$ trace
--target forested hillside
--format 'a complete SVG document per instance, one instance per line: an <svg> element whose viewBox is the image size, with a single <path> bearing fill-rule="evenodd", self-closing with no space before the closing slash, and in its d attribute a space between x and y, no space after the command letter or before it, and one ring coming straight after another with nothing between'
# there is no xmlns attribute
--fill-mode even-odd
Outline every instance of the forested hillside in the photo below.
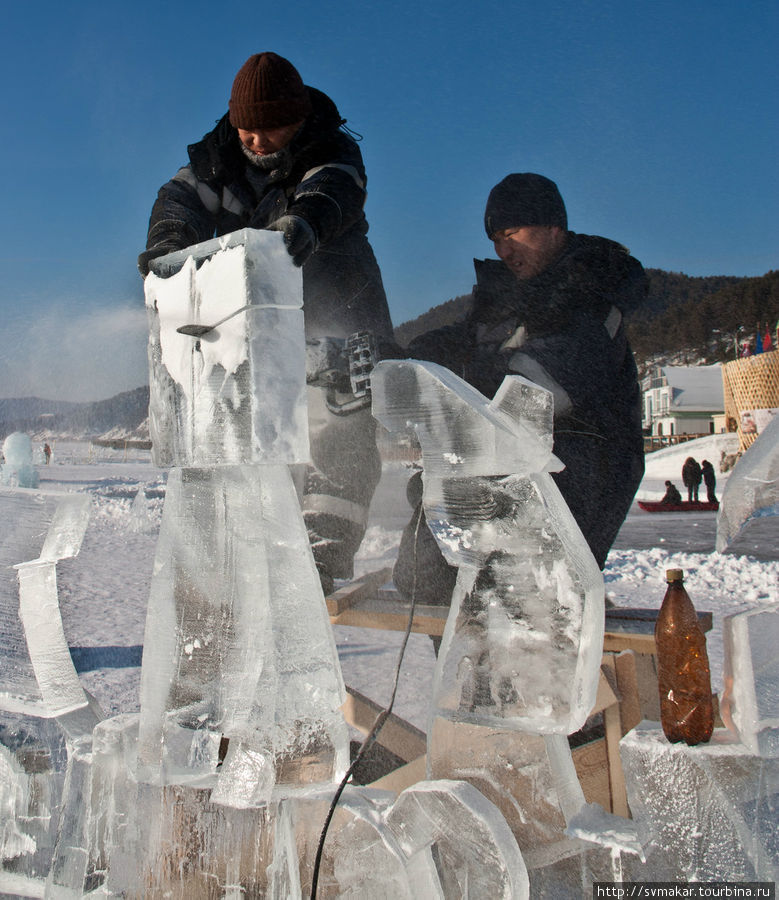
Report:
<svg viewBox="0 0 779 900"><path fill-rule="evenodd" d="M674 356L683 351L690 361L715 362L733 358L734 339L753 341L758 324L764 329L769 328L774 334L779 316L779 271L772 271L763 276L751 278L727 276L694 277L657 269L648 269L649 291L646 303L628 319L627 328L635 354L639 361ZM466 315L472 299L468 293L436 306L417 318L395 328L395 337L404 347L417 335L454 322Z"/></svg>

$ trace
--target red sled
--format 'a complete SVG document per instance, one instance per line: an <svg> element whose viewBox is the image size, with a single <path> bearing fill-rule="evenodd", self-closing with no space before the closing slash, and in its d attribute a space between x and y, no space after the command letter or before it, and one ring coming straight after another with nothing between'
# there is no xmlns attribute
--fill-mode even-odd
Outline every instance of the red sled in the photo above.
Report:
<svg viewBox="0 0 779 900"><path fill-rule="evenodd" d="M637 500L638 504L641 509L648 512L686 512L717 511L719 508L719 501L684 501L680 504L673 504L663 503L659 501L653 501Z"/></svg>

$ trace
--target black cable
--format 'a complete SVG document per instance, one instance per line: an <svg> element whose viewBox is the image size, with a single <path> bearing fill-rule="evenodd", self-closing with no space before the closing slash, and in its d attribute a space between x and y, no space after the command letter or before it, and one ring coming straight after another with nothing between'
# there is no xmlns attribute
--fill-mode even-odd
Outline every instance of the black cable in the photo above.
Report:
<svg viewBox="0 0 779 900"><path fill-rule="evenodd" d="M339 785L333 797L320 835L312 877L311 900L316 900L319 873L324 845L329 827L342 793L357 767L372 746L386 721L392 712L396 696L402 663L412 627L416 601L417 585L417 539L422 517L421 512L418 517L414 533L413 572L409 616L396 667L390 701L386 708L379 713L370 731L365 738L352 762Z"/></svg>

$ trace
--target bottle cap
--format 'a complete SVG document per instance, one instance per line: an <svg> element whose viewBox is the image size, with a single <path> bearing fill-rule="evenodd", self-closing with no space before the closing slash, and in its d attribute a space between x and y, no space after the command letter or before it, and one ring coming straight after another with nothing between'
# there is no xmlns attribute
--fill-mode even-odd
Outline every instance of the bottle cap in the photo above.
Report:
<svg viewBox="0 0 779 900"><path fill-rule="evenodd" d="M683 574L684 574L682 569L667 569L666 572L666 581L670 583L674 581L683 581Z"/></svg>

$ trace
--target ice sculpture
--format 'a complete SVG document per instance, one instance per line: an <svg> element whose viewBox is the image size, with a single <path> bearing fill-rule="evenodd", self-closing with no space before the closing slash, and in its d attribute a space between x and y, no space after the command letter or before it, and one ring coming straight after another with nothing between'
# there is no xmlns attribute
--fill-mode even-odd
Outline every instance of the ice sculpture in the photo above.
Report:
<svg viewBox="0 0 779 900"><path fill-rule="evenodd" d="M523 851L534 896L548 884L553 893L569 883L581 888L582 871L592 872L592 856L642 852L631 822L586 805L566 736L582 727L596 699L604 629L604 592L601 572L550 475L562 467L552 454L552 394L519 376L507 377L491 402L446 369L426 362L381 362L372 375L374 414L392 432L413 427L423 450L424 504L428 524L446 559L459 570L435 672L428 740L428 777L467 780L500 810Z"/></svg>
<svg viewBox="0 0 779 900"><path fill-rule="evenodd" d="M4 462L0 469L0 483L11 486L25 488L37 488L39 484L39 476L33 464L33 457L31 440L27 434L20 432L14 432L6 437L2 446Z"/></svg>
<svg viewBox="0 0 779 900"><path fill-rule="evenodd" d="M157 462L176 466L169 477L154 572L144 646L138 755L139 772L147 782L196 784L213 788L212 800L238 806L257 806L269 801L273 791L329 780L346 769L347 730L339 708L345 698L335 644L288 465L308 459L301 274L291 264L280 234L248 229L155 261L155 272L145 283L150 318L151 422Z"/></svg>
<svg viewBox="0 0 779 900"><path fill-rule="evenodd" d="M723 552L734 542L743 528L750 520L761 517L779 515L779 415L774 415L757 439L739 460L729 478L722 495L717 520L716 551Z"/></svg>
<svg viewBox="0 0 779 900"><path fill-rule="evenodd" d="M77 555L85 532L90 510L89 496L81 494L64 494L22 489L0 488L0 521L4 522L0 547L0 619L4 625L0 653L0 891L13 895L40 894L50 865L57 831L59 807L66 764L66 737L71 740L90 732L103 713L80 685L65 638L58 604L56 570L58 561Z"/></svg>
<svg viewBox="0 0 779 900"><path fill-rule="evenodd" d="M630 807L646 848L647 862L641 874L642 880L667 881L775 881L779 875L779 848L776 823L779 819L779 759L755 756L726 729L715 729L711 742L693 747L668 743L659 724L644 721L621 740L620 747Z"/></svg>
<svg viewBox="0 0 779 900"><path fill-rule="evenodd" d="M434 681L434 717L536 733L565 735L580 729L594 704L603 642L604 598L602 575L549 473L562 467L552 454L552 395L519 376L507 376L492 402L441 366L413 361L380 363L372 376L374 414L388 429L398 431L413 423L423 451L425 512L429 526L448 561L460 567Z"/></svg>
<svg viewBox="0 0 779 900"><path fill-rule="evenodd" d="M779 658L776 653L779 642L779 606L774 605L746 609L726 616L723 621L723 636L725 651L724 679L725 690L720 701L720 709L723 720L735 733L750 753L768 757L779 757Z"/></svg>

